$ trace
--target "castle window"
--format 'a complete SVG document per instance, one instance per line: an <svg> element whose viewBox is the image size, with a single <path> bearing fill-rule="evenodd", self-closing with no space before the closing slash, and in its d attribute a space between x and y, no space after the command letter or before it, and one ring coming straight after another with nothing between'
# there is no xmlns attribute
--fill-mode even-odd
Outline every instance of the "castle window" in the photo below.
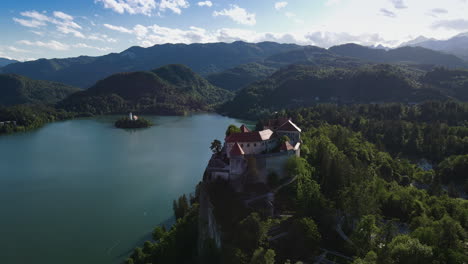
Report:
<svg viewBox="0 0 468 264"><path fill-rule="evenodd" d="M254 143L254 147L258 146L256 145L258 144Z"/></svg>
<svg viewBox="0 0 468 264"><path fill-rule="evenodd" d="M247 147L250 147L250 144L247 144Z"/></svg>

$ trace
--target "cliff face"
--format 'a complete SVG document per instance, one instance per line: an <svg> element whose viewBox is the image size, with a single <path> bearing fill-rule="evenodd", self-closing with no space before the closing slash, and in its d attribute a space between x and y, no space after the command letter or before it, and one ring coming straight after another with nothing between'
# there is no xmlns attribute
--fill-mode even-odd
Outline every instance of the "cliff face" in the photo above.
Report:
<svg viewBox="0 0 468 264"><path fill-rule="evenodd" d="M217 248L221 248L221 233L220 228L216 221L215 217L213 213L213 206L210 200L208 192L206 188L206 183L201 183L200 185L199 204L200 202L199 217L199 251L200 253L205 242L207 239L211 239L215 244Z"/></svg>

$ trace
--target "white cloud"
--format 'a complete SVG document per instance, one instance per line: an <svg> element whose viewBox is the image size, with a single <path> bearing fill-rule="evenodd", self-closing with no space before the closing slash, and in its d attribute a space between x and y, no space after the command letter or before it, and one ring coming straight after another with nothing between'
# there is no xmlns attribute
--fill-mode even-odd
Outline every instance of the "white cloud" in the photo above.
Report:
<svg viewBox="0 0 468 264"><path fill-rule="evenodd" d="M91 46L84 43L77 43L79 44L74 44L73 47L76 48L80 48L93 49L101 51L108 51L111 49L107 47L102 48L100 47Z"/></svg>
<svg viewBox="0 0 468 264"><path fill-rule="evenodd" d="M434 29L443 28L451 30L463 31L468 30L468 20L464 19L454 19L452 20L444 20L436 21L432 26Z"/></svg>
<svg viewBox="0 0 468 264"><path fill-rule="evenodd" d="M93 33L94 34L89 35L87 39L92 40L94 40L103 42L116 43L117 41L116 39L112 38L105 34Z"/></svg>
<svg viewBox="0 0 468 264"><path fill-rule="evenodd" d="M177 14L181 14L181 8L187 8L189 7L189 3L185 0L161 0L161 2L159 4L159 10L164 11L167 9L171 10L172 11Z"/></svg>
<svg viewBox="0 0 468 264"><path fill-rule="evenodd" d="M165 11L168 9L177 14L181 14L181 9L190 7L188 1L184 0L162 0L158 3L154 0L95 0L95 3L101 2L106 9L111 9L116 12L120 14L128 13L131 14L140 14L148 16L151 16L156 9L158 9L161 11Z"/></svg>
<svg viewBox="0 0 468 264"><path fill-rule="evenodd" d="M67 14L60 11L56 11L53 13L55 17L65 20L69 20L70 21L74 19L73 17Z"/></svg>
<svg viewBox="0 0 468 264"><path fill-rule="evenodd" d="M397 15L393 12L387 9L383 8L382 9L381 7L380 12L383 16L392 17L390 18L395 18L396 16Z"/></svg>
<svg viewBox="0 0 468 264"><path fill-rule="evenodd" d="M234 21L239 24L248 25L252 26L256 24L256 17L255 13L248 13L244 8L240 8L240 7L236 5L232 5L231 4L230 9L224 9L220 11L215 11L212 15L216 17L219 16L226 16L230 18Z"/></svg>
<svg viewBox="0 0 468 264"><path fill-rule="evenodd" d="M393 4L394 8L399 9L404 9L408 7L404 4L403 0L391 0L389 1Z"/></svg>
<svg viewBox="0 0 468 264"><path fill-rule="evenodd" d="M201 2L196 3L198 4L196 5L201 6L204 7L202 6L211 7L213 5L211 1L203 1Z"/></svg>
<svg viewBox="0 0 468 264"><path fill-rule="evenodd" d="M116 26L108 24L104 24L104 28L105 27L109 29L123 33L132 33L132 30L126 28L121 26Z"/></svg>
<svg viewBox="0 0 468 264"><path fill-rule="evenodd" d="M288 4L288 2L283 1L281 2L276 2L275 5L275 9L278 10L285 8Z"/></svg>
<svg viewBox="0 0 468 264"><path fill-rule="evenodd" d="M50 17L42 13L35 11L26 11L19 13L23 16L32 19L28 20L23 19L13 18L14 21L26 27L37 28L46 26L49 23L56 26L57 31L63 34L71 34L76 37L81 38L86 38L83 33L78 30L83 28L72 20L75 18L63 12L59 11L54 11L53 13L54 17ZM39 36L40 34L35 33Z"/></svg>
<svg viewBox="0 0 468 264"><path fill-rule="evenodd" d="M53 40L52 40L48 42L36 41L22 40L17 42L20 44L31 46L42 47L54 50L61 51L67 50L71 47L69 45Z"/></svg>
<svg viewBox="0 0 468 264"><path fill-rule="evenodd" d="M14 21L22 25L23 26L32 28L36 28L41 27L46 25L47 24L42 21L32 20L28 20L16 18L13 18Z"/></svg>
<svg viewBox="0 0 468 264"><path fill-rule="evenodd" d="M7 47L6 47L9 51L21 53L28 53L30 52L29 50L21 49L13 46L9 46Z"/></svg>

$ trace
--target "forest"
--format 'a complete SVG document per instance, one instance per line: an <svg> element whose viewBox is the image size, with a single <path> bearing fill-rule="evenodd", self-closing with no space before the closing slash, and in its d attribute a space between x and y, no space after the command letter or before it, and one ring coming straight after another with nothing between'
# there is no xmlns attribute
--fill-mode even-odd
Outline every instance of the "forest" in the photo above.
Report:
<svg viewBox="0 0 468 264"><path fill-rule="evenodd" d="M184 196L173 202L177 222L169 231L159 226L155 230L153 240L145 242L144 247L136 250L125 263L312 263L322 256L336 263L368 264L373 263L468 263L468 203L465 198L468 191L468 160L466 123L468 112L468 104L448 101L444 102L428 102L416 105L394 104L369 104L342 106L327 104L293 110L281 111L270 117L290 117L303 129L301 153L301 158L291 158L285 168L289 177L297 177L296 181L277 193L274 204L276 212L275 217L270 217L260 210L245 207L241 199L243 194L235 192L224 182L212 183L206 186L215 209L214 213L222 231L222 246L219 250L212 240L195 240L198 222L199 196L201 185L197 187L196 195L188 199ZM288 234L280 239L272 239L275 232L282 232ZM272 181L267 188L278 184ZM428 166L420 165L423 160Z"/></svg>

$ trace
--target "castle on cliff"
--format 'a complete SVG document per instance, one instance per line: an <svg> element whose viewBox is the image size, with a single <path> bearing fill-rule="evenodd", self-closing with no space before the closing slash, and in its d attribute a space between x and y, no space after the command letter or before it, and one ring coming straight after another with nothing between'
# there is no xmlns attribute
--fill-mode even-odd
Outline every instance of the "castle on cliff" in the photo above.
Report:
<svg viewBox="0 0 468 264"><path fill-rule="evenodd" d="M241 190L246 183L267 183L269 175L274 174L280 178L285 176L284 168L287 160L292 156L300 156L301 136L301 129L289 119L281 118L279 119L269 120L263 127L262 131L251 131L243 124L238 133L232 133L225 138L224 145L220 153L213 154L205 172L204 181L224 180L230 182L236 190Z"/></svg>

